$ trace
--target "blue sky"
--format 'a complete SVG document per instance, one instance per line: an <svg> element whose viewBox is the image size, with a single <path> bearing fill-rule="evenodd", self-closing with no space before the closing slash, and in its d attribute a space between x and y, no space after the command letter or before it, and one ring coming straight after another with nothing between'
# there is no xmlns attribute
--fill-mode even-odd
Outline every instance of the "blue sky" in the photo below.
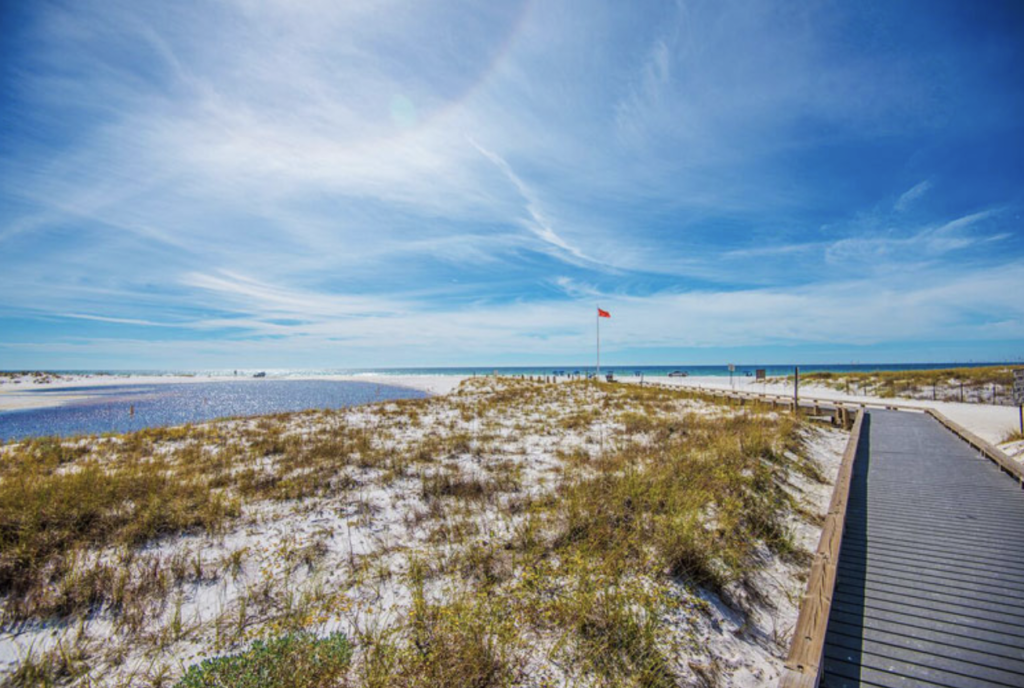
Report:
<svg viewBox="0 0 1024 688"><path fill-rule="evenodd" d="M595 305L613 313L602 325L603 359L612 363L844 362L1008 360L1024 356L1024 8L1020 2L728 2L397 1L51 2L3 3L0 22L0 368L323 367L585 363L593 358Z"/></svg>

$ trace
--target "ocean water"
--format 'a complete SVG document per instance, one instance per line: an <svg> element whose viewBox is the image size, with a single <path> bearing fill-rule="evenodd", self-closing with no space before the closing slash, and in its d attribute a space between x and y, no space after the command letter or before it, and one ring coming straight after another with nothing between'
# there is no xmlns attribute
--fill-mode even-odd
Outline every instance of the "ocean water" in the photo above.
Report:
<svg viewBox="0 0 1024 688"><path fill-rule="evenodd" d="M32 393L42 396L84 392L97 396L56 407L0 412L0 440L13 440L46 435L72 436L85 434L120 433L146 428L196 423L229 416L247 416L312 409L334 409L378 401L425 397L423 392L399 387L363 382L345 382L318 380L247 379L225 382L145 385L134 384L100 387L85 386L50 390L43 389Z"/></svg>
<svg viewBox="0 0 1024 688"><path fill-rule="evenodd" d="M594 363L572 364L516 366L366 368L280 369L264 369L269 379L338 375L447 375L464 376L497 374L502 375L550 375L556 371L588 373L594 371ZM942 369L969 366L1010 365L1020 366L1021 363L994 362L944 363L834 364L736 364L735 375L753 375L757 369L764 368L770 377L791 375L798 365L801 372L863 372ZM620 376L629 376L641 371L647 377L665 376L674 371L683 371L692 376L729 376L728 365L643 365L602 363L602 373L613 372ZM257 370L197 369L193 370L121 370L113 371L91 370L58 370L53 372L70 374L99 373L146 375L179 375L186 374L249 378Z"/></svg>

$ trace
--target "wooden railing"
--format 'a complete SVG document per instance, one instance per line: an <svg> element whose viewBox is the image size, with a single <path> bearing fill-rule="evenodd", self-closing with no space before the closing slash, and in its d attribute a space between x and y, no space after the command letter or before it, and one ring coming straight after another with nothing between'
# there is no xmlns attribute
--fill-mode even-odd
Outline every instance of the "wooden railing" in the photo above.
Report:
<svg viewBox="0 0 1024 688"><path fill-rule="evenodd" d="M999 449L937 411L929 408L926 412L982 454L995 463L1004 471L1019 481L1024 488L1024 466L1009 457Z"/></svg>
<svg viewBox="0 0 1024 688"><path fill-rule="evenodd" d="M826 411L832 414L834 424L848 430L852 427L857 411L867 407L876 407L894 409L898 406L883 402L856 402L800 396L798 402L794 404L794 397L769 393L753 393L710 388L685 386L654 382L646 383L667 389L732 400L743 404L750 402L768 405L772 408L792 411L796 405L802 410L815 415L820 415ZM924 409L907 407L907 410L921 411Z"/></svg>
<svg viewBox="0 0 1024 688"><path fill-rule="evenodd" d="M811 570L805 594L802 600L790 650L779 683L779 688L815 688L820 676L825 637L837 573L837 565L840 552L854 466L863 425L864 411L858 411L843 457Z"/></svg>
<svg viewBox="0 0 1024 688"><path fill-rule="evenodd" d="M881 399L861 399L857 400L847 399L824 398L801 394L798 397L799 405L803 408L817 406L830 408L838 406L850 408L879 408L893 410L903 410L924 412L925 406L917 404L909 404ZM694 387L678 385L664 385L667 387L677 389L690 389L707 393L716 393L728 396L753 400L775 400L792 405L794 398L792 394L781 394L775 393L726 390L716 388Z"/></svg>

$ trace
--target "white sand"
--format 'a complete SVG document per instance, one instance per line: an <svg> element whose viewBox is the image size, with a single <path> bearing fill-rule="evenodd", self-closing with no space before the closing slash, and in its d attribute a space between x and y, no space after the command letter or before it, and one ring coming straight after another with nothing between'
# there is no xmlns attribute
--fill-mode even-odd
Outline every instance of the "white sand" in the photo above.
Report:
<svg viewBox="0 0 1024 688"><path fill-rule="evenodd" d="M413 389L425 392L433 396L447 394L456 388L468 376L444 375L412 375L358 374L349 376L321 376L310 379L324 379L342 381L369 382L380 384ZM289 377L288 379L297 379Z"/></svg>
<svg viewBox="0 0 1024 688"><path fill-rule="evenodd" d="M904 406L923 409L932 408L968 429L980 437L994 444L1000 444L1006 436L1018 428L1018 407L1002 406L979 403L963 403L900 398L881 399L877 397L853 395L824 386L812 384L800 384L800 398L844 401L854 403L892 403ZM774 394L792 396L794 391L792 382L758 382L746 377L734 377L731 385L728 378L712 377L659 378L650 381L686 387ZM629 377L623 381L632 381Z"/></svg>
<svg viewBox="0 0 1024 688"><path fill-rule="evenodd" d="M321 589L344 592L347 608L332 612L319 631L385 627L409 612L410 596L406 574L410 552L425 552L435 561L452 560L456 553L489 547L498 552L527 516L486 503L452 499L439 516L433 515L417 472L389 479L382 467L352 465L346 470L353 486L300 501L246 503L243 516L224 533L198 533L166 537L141 550L128 573L137 577L172 560L200 563L203 575L177 582L165 597L167 603L148 614L138 636L113 628L111 615L103 610L80 626L32 622L0 634L0 677L30 651L43 652L58 643L87 649L95 686L127 685L134 672L166 671L173 677L188 665L227 650L214 645L220 629L232 627L242 612L264 621L273 617L278 604ZM612 417L555 431L551 425L600 400L567 388L565 395L483 420L462 413L480 391L463 395L440 396L421 409L415 424L386 404L346 409L343 423L376 429L396 454L432 435L477 437L481 429L493 438L482 449L438 456L417 471L457 470L459 474L501 473L519 467L522 490L496 499L513 500L524 494L540 495L556 490L565 471L560 456L580 449L595 453L608 437L622 437L620 428ZM783 562L761 547L762 570L752 577L755 597L743 585L731 585L724 599L678 581L660 582L678 603L662 622L666 654L687 685L700 685L693 666L713 667L723 676L720 685L748 688L776 683L794 623L806 572L800 564ZM807 450L830 479L834 476L847 435L831 428L808 428ZM541 637L530 645L532 674L523 687L580 685L547 656L549 642ZM794 472L787 490L812 513L826 510L832 486L810 482ZM354 380L408 385L438 394L459 384L458 377L433 376L355 376ZM288 420L288 432L307 436L338 420L300 414ZM821 529L792 515L788 521L798 545L813 551ZM478 533L435 542L440 524L461 520L479 525ZM722 413L721 408L683 400L670 412ZM323 548L315 564L302 564L295 554L312 545ZM235 420L211 423L229 435L255 421ZM179 639L172 631L177 613L187 632ZM228 563L234 553L244 553L234 574ZM434 582L437 594L446 594L443 576ZM154 451L174 450L173 439ZM95 557L114 556L110 550L92 553ZM734 607L741 600L746 611Z"/></svg>

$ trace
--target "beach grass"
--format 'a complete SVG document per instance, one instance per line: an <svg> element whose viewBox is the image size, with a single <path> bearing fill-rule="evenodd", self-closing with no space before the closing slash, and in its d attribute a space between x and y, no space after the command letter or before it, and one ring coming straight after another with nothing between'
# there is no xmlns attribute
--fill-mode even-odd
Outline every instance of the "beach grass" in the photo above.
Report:
<svg viewBox="0 0 1024 688"><path fill-rule="evenodd" d="M801 382L820 383L837 390L891 399L898 396L956 401L978 401L1007 404L1011 402L1014 366L999 365L995 366L963 367L944 369L859 372L818 372L800 373Z"/></svg>
<svg viewBox="0 0 1024 688"><path fill-rule="evenodd" d="M596 686L669 686L716 672L714 661L680 661L679 646L692 642L692 631L668 630L665 619L685 609L691 620L709 612L701 589L744 609L765 555L800 564L807 556L793 541L790 519L802 509L789 488L796 477L823 481L820 469L803 451L804 423L770 411L723 405L694 391L583 382L549 383L493 378L466 381L453 395L338 411L314 411L94 438L36 440L0 447L0 579L4 628L53 622L69 630L86 619L106 618L113 634L74 645L90 660L70 663L55 654L37 653L21 662L20 675L43 675L62 661L92 681L120 643L122 663L143 648L152 657L182 644L203 644L218 652L209 667L255 666L282 653L272 648L317 646L326 622L346 624L354 649L342 672L352 686L513 686L529 675ZM303 539L285 538L276 547L211 546L229 536L270 528L282 517L299 522L333 510L349 514ZM403 537L358 555L351 549L351 528L372 530L381 507L375 493L402 505ZM236 590L233 600L208 621L191 621L180 611L189 593L213 584ZM373 590L408 602L370 621L356 602ZM174 672L173 663L144 673L150 680Z"/></svg>

